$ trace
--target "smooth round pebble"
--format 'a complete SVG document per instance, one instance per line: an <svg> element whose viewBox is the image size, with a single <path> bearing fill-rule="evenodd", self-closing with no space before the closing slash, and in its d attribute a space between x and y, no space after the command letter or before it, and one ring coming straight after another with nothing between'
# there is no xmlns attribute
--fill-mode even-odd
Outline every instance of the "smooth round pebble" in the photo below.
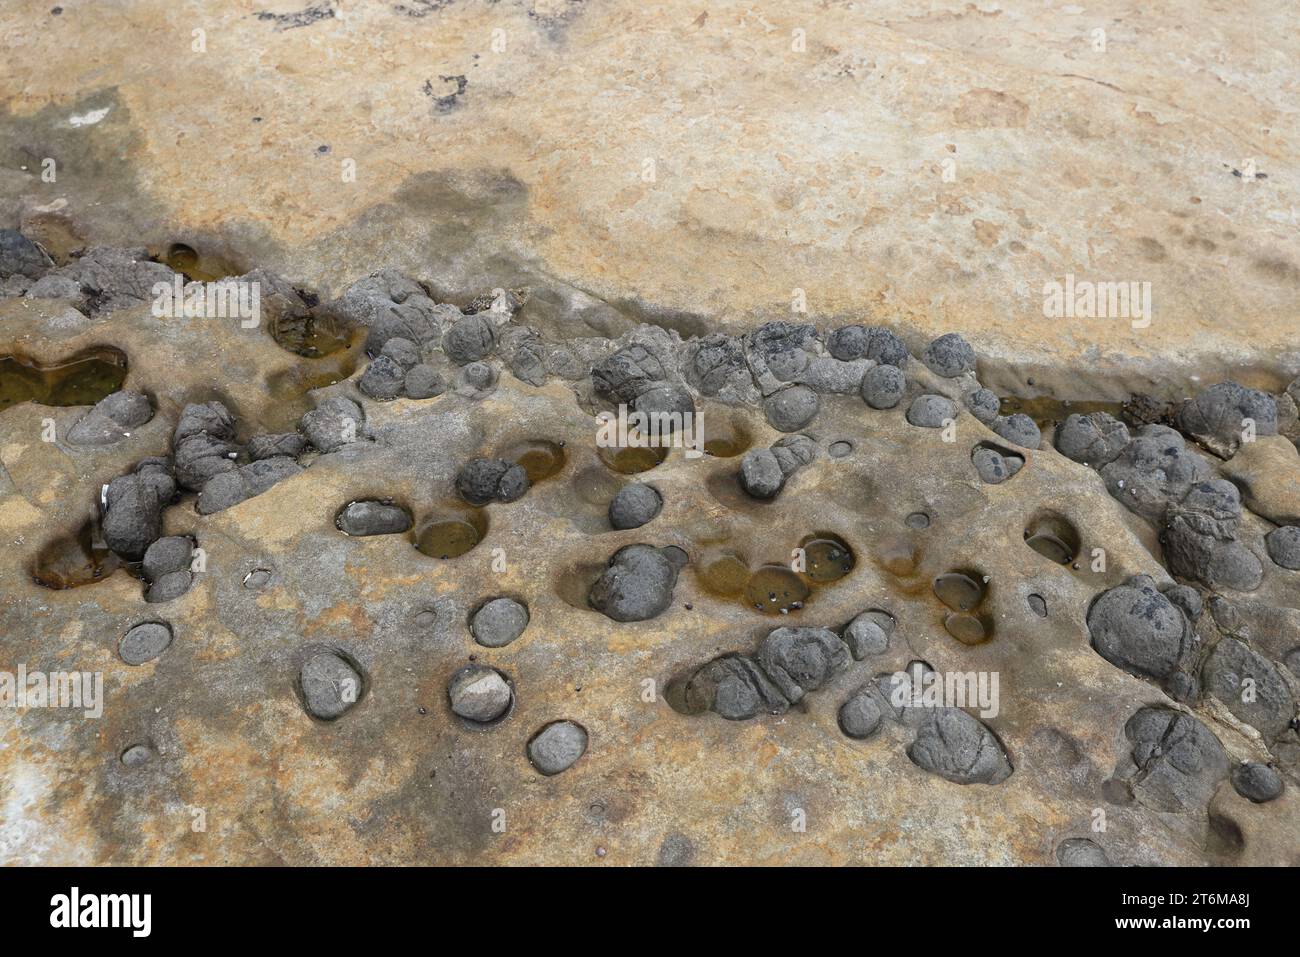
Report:
<svg viewBox="0 0 1300 957"><path fill-rule="evenodd" d="M119 643L119 654L128 665L140 665L156 658L162 654L172 641L172 632L169 625L159 622L145 622L137 625L128 630Z"/></svg>
<svg viewBox="0 0 1300 957"><path fill-rule="evenodd" d="M911 404L906 415L907 421L914 426L929 428L941 428L947 420L956 419L957 409L953 402L943 396L932 394L926 394L917 397Z"/></svg>
<svg viewBox="0 0 1300 957"><path fill-rule="evenodd" d="M543 774L548 776L557 774L569 768L586 752L589 736L581 726L571 721L562 720L548 724L528 742L527 752L530 762Z"/></svg>
<svg viewBox="0 0 1300 957"><path fill-rule="evenodd" d="M802 430L817 414L820 407L819 395L812 389L802 385L796 385L781 390L768 397L764 402L764 410L768 423L779 431L790 433Z"/></svg>
<svg viewBox="0 0 1300 957"><path fill-rule="evenodd" d="M846 736L859 740L868 738L879 728L882 718L882 713L878 703L871 694L861 693L847 700L840 708L838 718L840 728Z"/></svg>
<svg viewBox="0 0 1300 957"><path fill-rule="evenodd" d="M336 719L353 707L360 696L362 688L361 676L350 663L337 654L330 652L318 652L303 664L300 674L300 684L307 713L322 720Z"/></svg>
<svg viewBox="0 0 1300 957"><path fill-rule="evenodd" d="M501 674L492 668L472 663L456 672L449 683L448 692L453 712L468 720L480 723L491 722L502 716L509 710L513 695L510 686Z"/></svg>
<svg viewBox="0 0 1300 957"><path fill-rule="evenodd" d="M973 349L959 333L949 333L934 339L922 354L922 362L935 374L945 378L953 378L974 370L976 365L976 356Z"/></svg>
<svg viewBox="0 0 1300 957"><path fill-rule="evenodd" d="M662 497L656 489L643 483L630 483L619 490L609 504L608 517L613 528L622 530L635 528L645 525L658 515L663 505Z"/></svg>
<svg viewBox="0 0 1300 957"><path fill-rule="evenodd" d="M863 376L860 389L863 400L873 409L883 410L895 408L901 400L906 388L906 377L898 366L887 364L872 366Z"/></svg>
<svg viewBox="0 0 1300 957"><path fill-rule="evenodd" d="M508 645L521 635L529 623L529 613L526 606L510 598L500 597L488 601L475 612L470 623L471 634L477 643L486 647L498 648Z"/></svg>
<svg viewBox="0 0 1300 957"><path fill-rule="evenodd" d="M1270 532L1265 538L1266 549L1270 558L1276 565L1289 570L1300 570L1300 526L1293 525L1280 527Z"/></svg>
<svg viewBox="0 0 1300 957"><path fill-rule="evenodd" d="M1264 803L1274 800L1284 792L1284 781L1277 771L1267 765L1255 762L1243 762L1234 768L1231 774L1231 781L1234 788L1240 795L1255 803Z"/></svg>

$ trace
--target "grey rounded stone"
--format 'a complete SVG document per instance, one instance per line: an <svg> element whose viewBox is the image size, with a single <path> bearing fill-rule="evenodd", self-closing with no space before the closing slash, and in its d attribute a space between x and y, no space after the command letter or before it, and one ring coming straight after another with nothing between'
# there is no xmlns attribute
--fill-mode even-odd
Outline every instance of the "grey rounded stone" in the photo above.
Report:
<svg viewBox="0 0 1300 957"><path fill-rule="evenodd" d="M509 710L513 696L510 686L501 674L492 668L472 663L456 672L449 683L448 692L453 712L468 720L480 723L492 722L501 717Z"/></svg>
<svg viewBox="0 0 1300 957"><path fill-rule="evenodd" d="M838 723L845 736L859 740L869 738L879 729L883 716L879 703L871 693L862 692L851 697L841 705L838 715Z"/></svg>
<svg viewBox="0 0 1300 957"><path fill-rule="evenodd" d="M1009 777L1013 770L1002 743L981 721L956 708L927 709L912 743L907 749L907 756L918 766L957 784L997 784Z"/></svg>
<svg viewBox="0 0 1300 957"><path fill-rule="evenodd" d="M691 427L695 413L693 401L689 393L682 387L669 384L660 384L647 389L636 396L632 403L633 412L652 417L648 420L655 425L653 431L661 435L672 435L680 429Z"/></svg>
<svg viewBox="0 0 1300 957"><path fill-rule="evenodd" d="M491 365L485 362L472 362L463 367L460 374L462 390L469 390L473 392L485 392L493 388L496 381L496 374Z"/></svg>
<svg viewBox="0 0 1300 957"><path fill-rule="evenodd" d="M671 546L662 549L646 544L633 544L620 549L612 556L607 567L591 588L588 599L590 606L613 620L623 622L643 621L656 617L669 607L681 565L680 559Z"/></svg>
<svg viewBox="0 0 1300 957"><path fill-rule="evenodd" d="M507 597L498 597L487 602L474 613L470 625L471 634L477 643L486 647L498 648L508 645L519 637L528 625L530 618L527 607L521 603Z"/></svg>
<svg viewBox="0 0 1300 957"><path fill-rule="evenodd" d="M661 495L654 487L641 483L630 483L619 490L610 503L608 511L609 519L613 528L622 530L640 527L654 519L660 512L663 504Z"/></svg>
<svg viewBox="0 0 1300 957"><path fill-rule="evenodd" d="M193 541L187 536L166 536L153 542L145 552L142 565L142 571L147 581L153 582L170 573L189 570L193 553Z"/></svg>
<svg viewBox="0 0 1300 957"><path fill-rule="evenodd" d="M407 397L413 399L425 399L435 397L444 393L447 387L441 376L434 367L426 364L421 363L411 367L406 374L404 382L404 387Z"/></svg>
<svg viewBox="0 0 1300 957"><path fill-rule="evenodd" d="M1150 576L1135 576L1126 583L1103 592L1088 609L1086 619L1093 647L1107 660L1133 674L1163 680L1175 671L1190 648L1189 625L1181 610L1156 589Z"/></svg>
<svg viewBox="0 0 1300 957"><path fill-rule="evenodd" d="M865 357L869 342L869 335L867 329L860 325L851 325L836 329L827 336L826 342L827 350L834 358L844 361L850 361Z"/></svg>
<svg viewBox="0 0 1300 957"><path fill-rule="evenodd" d="M843 637L855 660L883 653L888 648L889 638L894 626L893 617L882 611L870 610L855 617L846 628Z"/></svg>
<svg viewBox="0 0 1300 957"><path fill-rule="evenodd" d="M381 355L372 361L358 383L358 388L366 395L380 401L391 401L402 395L406 376L406 371L398 362L386 355Z"/></svg>
<svg viewBox="0 0 1300 957"><path fill-rule="evenodd" d="M480 459L472 460L462 467L455 480L456 489L463 499L471 505L480 506L492 501L511 502L521 498L530 487L526 471L520 466L502 459Z"/></svg>
<svg viewBox="0 0 1300 957"><path fill-rule="evenodd" d="M868 343L865 357L878 363L896 366L900 368L906 365L910 355L906 346L902 339L889 329L877 326L867 327Z"/></svg>
<svg viewBox="0 0 1300 957"><path fill-rule="evenodd" d="M360 698L362 690L362 677L350 663L339 655L332 652L317 652L302 665L299 678L307 713L322 720L334 720L350 710Z"/></svg>
<svg viewBox="0 0 1300 957"><path fill-rule="evenodd" d="M1266 549L1270 558L1276 565L1289 570L1300 570L1300 526L1282 526L1269 533L1265 538Z"/></svg>
<svg viewBox="0 0 1300 957"><path fill-rule="evenodd" d="M159 622L145 622L137 625L128 630L119 643L118 651L123 661L130 665L141 665L160 656L171 643L173 635L169 625Z"/></svg>
<svg viewBox="0 0 1300 957"><path fill-rule="evenodd" d="M1015 474L1015 470L1011 469L1006 459L994 449L986 446L979 446L972 452L971 460L981 480L987 484L999 484L1007 480Z"/></svg>
<svg viewBox="0 0 1300 957"><path fill-rule="evenodd" d="M751 496L760 499L770 499L780 491L785 479L785 475L776 456L770 449L758 449L747 452L742 458L740 469L740 482L743 489Z"/></svg>
<svg viewBox="0 0 1300 957"><path fill-rule="evenodd" d="M933 394L926 394L917 397L910 405L906 414L907 421L912 425L925 428L942 428L946 420L955 420L958 411L954 403L945 397Z"/></svg>
<svg viewBox="0 0 1300 957"><path fill-rule="evenodd" d="M348 536L368 536L403 533L411 528L411 518L406 510L396 505L374 501L356 501L348 504L339 514L336 519L336 526Z"/></svg>
<svg viewBox="0 0 1300 957"><path fill-rule="evenodd" d="M138 767L148 763L154 756L154 750L145 744L135 744L123 751L120 757L121 763L128 767Z"/></svg>
<svg viewBox="0 0 1300 957"><path fill-rule="evenodd" d="M408 371L421 362L420 348L410 340L399 336L391 338L382 346L381 354L397 362L403 369Z"/></svg>
<svg viewBox="0 0 1300 957"><path fill-rule="evenodd" d="M991 426L998 419L1000 412L1000 401L997 395L987 388L981 388L964 394L963 400L966 407L976 419L987 426Z"/></svg>
<svg viewBox="0 0 1300 957"><path fill-rule="evenodd" d="M109 395L100 401L70 428L67 438L70 444L81 446L101 446L111 444L125 437L132 430L150 421L154 415L150 399L142 393L123 390Z"/></svg>
<svg viewBox="0 0 1300 957"><path fill-rule="evenodd" d="M891 409L897 406L904 394L906 387L906 378L901 369L894 365L882 364L871 367L863 376L860 389L863 399L871 408L879 410Z"/></svg>
<svg viewBox="0 0 1300 957"><path fill-rule="evenodd" d="M1104 850L1092 840L1083 838L1071 838L1062 842L1056 849L1056 855L1059 865L1065 867L1108 867L1112 866L1110 861Z"/></svg>
<svg viewBox="0 0 1300 957"><path fill-rule="evenodd" d="M1059 452L1075 461L1097 469L1115 460L1129 443L1130 435L1126 425L1107 413L1099 412L1086 415L1071 414L1055 432L1055 445Z"/></svg>
<svg viewBox="0 0 1300 957"><path fill-rule="evenodd" d="M807 426L817 414L820 408L820 400L818 394L812 389L803 385L794 385L774 393L764 401L764 410L767 420L772 427L783 432L796 432Z"/></svg>
<svg viewBox="0 0 1300 957"><path fill-rule="evenodd" d="M976 356L973 349L959 333L949 333L934 339L921 355L922 362L935 374L945 378L953 378L976 369Z"/></svg>
<svg viewBox="0 0 1300 957"><path fill-rule="evenodd" d="M0 229L0 279L7 279L15 275L21 275L31 279L38 279L52 264L50 260L35 243L14 229Z"/></svg>
<svg viewBox="0 0 1300 957"><path fill-rule="evenodd" d="M1037 450L1041 442L1041 432L1036 423L1029 416L1022 413L1016 413L1010 416L998 416L994 421L992 428L996 433L1011 442L1024 448Z"/></svg>
<svg viewBox="0 0 1300 957"><path fill-rule="evenodd" d="M1027 603L1035 615L1041 618L1048 618L1048 609L1046 601L1041 595L1035 593L1027 596Z"/></svg>
<svg viewBox="0 0 1300 957"><path fill-rule="evenodd" d="M1237 793L1255 803L1266 803L1279 797L1284 792L1284 781L1277 771L1267 765L1254 762L1243 762L1235 767L1231 774L1231 782Z"/></svg>
<svg viewBox="0 0 1300 957"><path fill-rule="evenodd" d="M561 720L547 725L528 742L527 751L530 762L544 775L551 776L568 769L585 753L588 745L588 735L581 726L571 721Z"/></svg>
<svg viewBox="0 0 1300 957"><path fill-rule="evenodd" d="M457 320L444 334L442 344L445 354L458 365L464 365L481 359L490 354L495 344L492 326L479 315L467 315Z"/></svg>
<svg viewBox="0 0 1300 957"><path fill-rule="evenodd" d="M193 575L187 568L179 571L168 573L163 575L149 585L145 594L146 601L150 603L165 603L176 599L187 593L193 583Z"/></svg>

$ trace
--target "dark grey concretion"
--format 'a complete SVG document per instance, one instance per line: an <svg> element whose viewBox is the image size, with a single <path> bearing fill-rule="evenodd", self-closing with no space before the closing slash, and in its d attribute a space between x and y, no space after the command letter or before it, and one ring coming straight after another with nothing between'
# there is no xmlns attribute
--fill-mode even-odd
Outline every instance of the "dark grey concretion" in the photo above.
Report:
<svg viewBox="0 0 1300 957"><path fill-rule="evenodd" d="M506 360L506 364L512 374L521 381L537 387L544 385L547 377L546 352L545 344L537 332L530 327L509 326L499 331L498 345Z"/></svg>
<svg viewBox="0 0 1300 957"><path fill-rule="evenodd" d="M944 396L933 394L924 394L915 398L909 407L906 416L907 421L914 426L929 428L942 428L945 422L956 418L957 410L955 404Z"/></svg>
<svg viewBox="0 0 1300 957"><path fill-rule="evenodd" d="M67 276L52 274L47 274L30 285L25 294L26 298L37 299L43 298L50 299L79 300L82 296L82 289L79 283ZM4 289L0 288L1 295Z"/></svg>
<svg viewBox="0 0 1300 957"><path fill-rule="evenodd" d="M146 764L154 758L154 750L145 744L134 744L125 749L120 756L120 760L123 765L129 767L138 767Z"/></svg>
<svg viewBox="0 0 1300 957"><path fill-rule="evenodd" d="M953 378L976 369L976 356L973 349L959 333L948 333L933 340L921 355L922 362L935 374L945 378Z"/></svg>
<svg viewBox="0 0 1300 957"><path fill-rule="evenodd" d="M118 391L103 398L69 429L67 439L70 444L80 446L102 446L112 444L129 435L132 430L150 421L154 413L149 398L142 393L129 391Z"/></svg>
<svg viewBox="0 0 1300 957"><path fill-rule="evenodd" d="M791 703L796 703L807 693L818 689L850 663L849 649L841 639L828 629L811 627L781 627L770 632L760 641L755 657L759 666L780 690L783 697Z"/></svg>
<svg viewBox="0 0 1300 957"><path fill-rule="evenodd" d="M1247 419L1254 423L1253 432L1259 436L1277 435L1277 409L1275 400L1269 393L1246 388L1235 382L1228 381L1209 387L1181 406L1177 415L1177 424L1180 429L1220 457L1229 458L1235 453L1247 428Z"/></svg>
<svg viewBox="0 0 1300 957"><path fill-rule="evenodd" d="M149 603L164 603L174 600L187 592L193 584L193 576L189 569L166 573L149 584L145 591L145 600Z"/></svg>
<svg viewBox="0 0 1300 957"><path fill-rule="evenodd" d="M470 624L471 633L476 643L486 647L497 648L507 646L521 635L529 623L529 613L527 607L518 601L504 597L498 597L487 602L474 612Z"/></svg>
<svg viewBox="0 0 1300 957"><path fill-rule="evenodd" d="M393 337L386 342L381 351L381 355L395 361L404 370L408 370L421 362L421 353L418 345L410 340L402 337Z"/></svg>
<svg viewBox="0 0 1300 957"><path fill-rule="evenodd" d="M1086 618L1092 645L1107 661L1135 675L1163 680L1175 672L1191 649L1192 637L1190 626L1182 611L1156 589L1154 581L1148 575L1133 576L1125 584L1106 590L1090 606Z"/></svg>
<svg viewBox="0 0 1300 957"><path fill-rule="evenodd" d="M1027 596L1027 603L1032 611L1037 617L1044 618L1048 617L1048 608L1045 599L1040 595L1035 593Z"/></svg>
<svg viewBox="0 0 1300 957"><path fill-rule="evenodd" d="M204 404L190 404L185 407L176 427L173 438L173 458L176 482L182 488L197 492L215 475L235 470L238 466L234 460L239 448L233 441L235 430L235 418L220 402L212 401Z"/></svg>
<svg viewBox="0 0 1300 957"><path fill-rule="evenodd" d="M130 665L140 665L158 657L165 651L172 641L172 631L168 624L160 622L146 622L137 625L128 630L119 643L118 651L123 661Z"/></svg>
<svg viewBox="0 0 1300 957"><path fill-rule="evenodd" d="M887 650L890 637L895 626L894 618L885 611L873 609L862 613L855 617L844 630L843 640L849 648L854 659L860 661L867 657L880 654Z"/></svg>
<svg viewBox="0 0 1300 957"><path fill-rule="evenodd" d="M654 488L642 483L630 483L619 490L611 501L608 510L609 521L613 528L622 530L635 528L645 525L658 515L663 505L661 494Z"/></svg>
<svg viewBox="0 0 1300 957"><path fill-rule="evenodd" d="M905 366L910 356L905 343L892 331L883 327L873 326L867 328L868 342L865 357L878 363L900 367Z"/></svg>
<svg viewBox="0 0 1300 957"><path fill-rule="evenodd" d="M462 365L483 359L491 353L495 345L495 335L493 325L481 315L468 315L456 320L444 334L442 342L443 350L447 357L457 364Z"/></svg>
<svg viewBox="0 0 1300 957"><path fill-rule="evenodd" d="M1168 503L1181 501L1192 484L1211 478L1209 465L1199 454L1187 448L1181 435L1168 427L1152 424L1142 427L1117 458L1102 467L1100 472L1110 494L1132 511L1153 522L1160 522Z"/></svg>
<svg viewBox="0 0 1300 957"><path fill-rule="evenodd" d="M477 458L472 460L462 467L455 479L455 487L462 498L471 505L480 506L493 501L512 502L522 497L530 487L526 471L520 466L502 459Z"/></svg>
<svg viewBox="0 0 1300 957"><path fill-rule="evenodd" d="M492 668L477 664L470 664L457 671L452 677L448 686L448 693L453 712L465 719L480 723L492 722L506 714L512 703L513 693L508 683L499 672Z"/></svg>
<svg viewBox="0 0 1300 957"><path fill-rule="evenodd" d="M1255 762L1242 762L1232 769L1230 778L1232 785L1238 794L1255 803L1267 803L1281 796L1284 790L1284 781L1280 774L1270 766Z"/></svg>
<svg viewBox="0 0 1300 957"><path fill-rule="evenodd" d="M386 355L380 355L371 362L358 383L358 387L362 393L379 401L390 401L402 396L407 371L395 360Z"/></svg>
<svg viewBox="0 0 1300 957"><path fill-rule="evenodd" d="M844 361L852 361L865 357L869 341L869 333L863 325L851 325L836 329L829 333L826 338L827 351L835 358Z"/></svg>
<svg viewBox="0 0 1300 957"><path fill-rule="evenodd" d="M18 230L8 229L0 229L0 279L7 279L15 275L25 276L30 279L37 279L53 265L50 260L35 243L25 237Z"/></svg>
<svg viewBox="0 0 1300 957"><path fill-rule="evenodd" d="M991 427L997 434L1018 446L1036 451L1041 442L1041 432L1036 423L1029 416L1022 413L1016 413L1010 416L998 416L994 421Z"/></svg>
<svg viewBox="0 0 1300 957"><path fill-rule="evenodd" d="M362 691L362 678L353 665L339 655L332 652L318 652L306 660L301 669L299 679L305 707L310 715L323 720L336 719L352 708L359 699Z"/></svg>
<svg viewBox="0 0 1300 957"><path fill-rule="evenodd" d="M760 499L771 499L779 492L785 482L785 477L775 456L770 449L757 449L746 452L741 461L739 477L742 488L752 497Z"/></svg>
<svg viewBox="0 0 1300 957"><path fill-rule="evenodd" d="M89 249L52 273L76 281L81 294L80 308L92 315L112 312L121 307L135 307L155 299L154 287L159 281L171 286L176 274L166 265L149 260L147 252L143 247L128 248L100 246Z"/></svg>
<svg viewBox="0 0 1300 957"><path fill-rule="evenodd" d="M657 383L640 392L632 402L632 409L637 413L651 417L648 421L653 423L657 434L669 435L691 426L695 410L691 396L683 387L668 383Z"/></svg>
<svg viewBox="0 0 1300 957"><path fill-rule="evenodd" d="M620 403L630 404L649 383L667 379L666 370L658 358L641 344L632 344L613 353L595 365L591 372L596 391Z"/></svg>
<svg viewBox="0 0 1300 957"><path fill-rule="evenodd" d="M494 388L497 380L496 372L490 364L477 360L466 365L460 370L457 389L458 393L473 398L479 398Z"/></svg>
<svg viewBox="0 0 1300 957"><path fill-rule="evenodd" d="M996 447L981 443L972 450L971 461L980 479L987 484L999 484L1014 476L1024 464L1024 460L1019 456L1002 454Z"/></svg>
<svg viewBox="0 0 1300 957"><path fill-rule="evenodd" d="M1208 587L1250 591L1258 587L1263 578L1263 567L1258 557L1236 540L1242 515L1239 491L1230 481L1220 479L1193 484L1181 502L1169 504L1166 509L1163 541L1168 568L1173 574L1200 582Z"/></svg>
<svg viewBox="0 0 1300 957"><path fill-rule="evenodd" d="M560 773L572 766L586 752L589 736L581 726L571 721L562 720L549 723L528 742L527 749L528 758L535 768L543 774L549 776Z"/></svg>
<svg viewBox="0 0 1300 957"><path fill-rule="evenodd" d="M435 397L445 392L446 384L436 369L428 364L420 363L410 368L406 373L404 381L404 391L407 397L413 399L425 399Z"/></svg>
<svg viewBox="0 0 1300 957"><path fill-rule="evenodd" d="M842 704L838 713L838 724L843 733L848 737L860 740L869 738L880 728L883 716L881 707L875 695L865 690L853 695Z"/></svg>
<svg viewBox="0 0 1300 957"><path fill-rule="evenodd" d="M907 755L918 767L958 784L997 784L1009 777L1013 770L1002 743L982 722L957 708L945 707L927 710L917 729L915 738L907 750Z"/></svg>
<svg viewBox="0 0 1300 957"><path fill-rule="evenodd" d="M769 424L778 431L787 432L796 432L805 427L817 414L820 408L820 400L818 394L812 389L803 385L793 385L773 393L764 400L764 413Z"/></svg>
<svg viewBox="0 0 1300 957"><path fill-rule="evenodd" d="M349 536L365 536L395 534L407 531L411 526L411 518L407 511L402 507L389 503L368 500L351 502L342 509L336 518L336 527Z"/></svg>
<svg viewBox="0 0 1300 957"><path fill-rule="evenodd" d="M1124 727L1125 735L1131 746L1131 758L1137 771L1128 782L1135 797L1148 808L1172 813L1203 812L1218 786L1229 773L1228 757L1221 744L1211 731L1195 717L1168 707L1143 707L1131 717Z"/></svg>
<svg viewBox="0 0 1300 957"><path fill-rule="evenodd" d="M1203 608L1203 603L1200 593L1193 587L1186 585L1175 585L1165 590L1163 595L1172 603L1181 609L1190 622L1195 622L1201 615Z"/></svg>
<svg viewBox="0 0 1300 957"><path fill-rule="evenodd" d="M142 571L146 581L153 582L170 573L189 570L193 553L193 540L187 536L166 536L152 542L143 556Z"/></svg>
<svg viewBox="0 0 1300 957"><path fill-rule="evenodd" d="M1270 558L1276 565L1289 570L1300 570L1300 526L1284 526L1273 530L1265 538L1266 549Z"/></svg>
<svg viewBox="0 0 1300 957"><path fill-rule="evenodd" d="M997 395L987 388L980 388L966 393L963 397L963 401L966 407L976 419L987 426L992 426L1000 416L1000 401Z"/></svg>
<svg viewBox="0 0 1300 957"><path fill-rule="evenodd" d="M334 396L324 401L316 408L304 414L299 426L313 447L325 453L333 452L361 438L364 419L360 407L354 402L342 396Z"/></svg>
<svg viewBox="0 0 1300 957"><path fill-rule="evenodd" d="M903 397L906 387L906 378L901 369L894 365L882 364L871 367L863 376L860 389L863 400L873 409L883 410L895 408Z"/></svg>
<svg viewBox="0 0 1300 957"><path fill-rule="evenodd" d="M746 336L747 356L763 394L769 394L782 382L791 382L802 374L816 345L817 333L813 325L777 321L764 324Z"/></svg>
<svg viewBox="0 0 1300 957"><path fill-rule="evenodd" d="M745 358L744 347L740 341L720 333L713 333L706 336L696 344L688 373L699 392L705 396L725 395L729 393L748 395L754 387Z"/></svg>
<svg viewBox="0 0 1300 957"><path fill-rule="evenodd" d="M817 443L806 435L797 434L786 436L776 441L770 449L786 479L815 459L818 453Z"/></svg>
<svg viewBox="0 0 1300 957"><path fill-rule="evenodd" d="M233 471L215 475L205 483L197 499L196 508L201 515L213 514L234 506L247 499L263 493L279 482L303 471L296 461L286 456L278 456L251 462Z"/></svg>
<svg viewBox="0 0 1300 957"><path fill-rule="evenodd" d="M1285 732L1296 715L1296 702L1287 683L1273 663L1237 639L1225 636L1213 649L1202 668L1202 683L1207 693L1218 699L1239 720L1256 728L1267 741Z"/></svg>
<svg viewBox="0 0 1300 957"><path fill-rule="evenodd" d="M109 483L105 496L106 508L101 525L105 543L113 552L129 561L141 561L149 545L160 536L162 510L175 497L176 490L174 481L166 468L165 460L147 459L137 465L135 472L115 478Z"/></svg>
<svg viewBox="0 0 1300 957"><path fill-rule="evenodd" d="M705 665L690 678L685 688L686 705L693 712L710 710L729 720L747 720L763 713L780 714L788 710L789 702L776 686L751 658L741 655L727 655L714 660Z"/></svg>
<svg viewBox="0 0 1300 957"><path fill-rule="evenodd" d="M1061 842L1056 849L1056 857L1059 864L1064 867L1112 867L1110 859L1103 849L1092 840L1084 838L1072 838Z"/></svg>
<svg viewBox="0 0 1300 957"><path fill-rule="evenodd" d="M616 621L625 622L649 620L660 614L670 606L678 574L682 565L679 554L670 547L660 548L645 544L632 544L619 549L611 558L606 568L591 588L588 600L591 607Z"/></svg>
<svg viewBox="0 0 1300 957"><path fill-rule="evenodd" d="M865 373L876 365L869 360L864 359L849 361L843 361L830 356L818 356L810 359L800 378L801 382L819 393L826 394L850 395L858 393Z"/></svg>
<svg viewBox="0 0 1300 957"><path fill-rule="evenodd" d="M297 458L305 450L307 443L305 438L297 432L290 433L266 434L256 436L249 440L247 449L250 459L257 460L279 457Z"/></svg>
<svg viewBox="0 0 1300 957"><path fill-rule="evenodd" d="M1076 413L1069 416L1055 432L1055 443L1057 450L1072 460L1097 469L1115 460L1130 442L1129 428L1122 422L1105 412L1096 412L1084 415Z"/></svg>

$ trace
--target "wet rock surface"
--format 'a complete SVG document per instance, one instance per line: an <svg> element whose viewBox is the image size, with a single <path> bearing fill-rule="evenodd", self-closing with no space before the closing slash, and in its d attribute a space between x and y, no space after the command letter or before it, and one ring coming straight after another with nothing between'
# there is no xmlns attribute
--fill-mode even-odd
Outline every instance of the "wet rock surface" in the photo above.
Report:
<svg viewBox="0 0 1300 957"><path fill-rule="evenodd" d="M620 795L610 857L636 861L753 861L756 834L771 861L1207 864L1227 855L1192 821L1227 794L1226 768L1260 767L1230 786L1251 801L1297 773L1295 589L1286 527L1296 523L1294 399L1261 371L1245 386L1125 402L1126 426L1105 413L1001 415L997 397L1022 385L1007 339L951 313L964 337L936 340L930 312L863 295L832 320L813 296L807 321L767 323L773 280L755 275L673 308L630 298L618 268L583 293L553 273L516 277L508 256L483 269L462 246L486 206L494 236L525 246L547 232L513 218L553 214L508 173L421 179L365 217L397 260L420 248L420 268L374 269L375 255L352 256L347 232L294 238L275 254L332 273L313 291L259 270L270 329L150 316L152 284L180 276L153 251L91 245L40 256L10 235L1 246L0 330L50 364L108 340L130 353L129 398L55 413L62 446L39 439L45 409L28 400L1 409L0 527L6 535L0 620L15 660L34 666L110 660L109 705L128 733L110 735L29 713L0 761L9 781L80 781L80 797L45 792L15 811L42 861L173 863L178 852L149 828L157 807L200 802L232 825L203 837L202 852L238 862L562 862L587 840L572 806L594 785ZM718 601L683 567L719 547L784 571L788 547L828 533L850 541L859 559L808 608L792 602L775 630L744 601ZM746 436L733 453L632 457L640 480L616 510L620 478L592 446L591 413L624 401L634 412L726 423ZM890 703L897 671L916 654L937 674L1002 674L1002 710ZM1295 811L1285 790L1241 825L1234 860L1294 864ZM1073 564L1040 562L1019 540L1036 510L1069 513ZM568 466L520 489L514 446L538 438L565 444ZM471 823L525 794L537 828L497 843ZM38 555L116 569L62 591L37 584ZM811 798L818 843L771 828L771 806ZM980 585L977 606L952 609L930 584L954 569ZM1127 794L1135 800L1110 805L1106 846L1060 839L1088 828L1086 809ZM457 548L423 551L413 531L444 521ZM955 419L956 443L909 426L934 410ZM455 224L429 245L387 217ZM695 198L680 218L709 236L712 200ZM151 793L138 804L103 769L124 767ZM894 260L890 283L906 301L910 268ZM1131 766L1100 782L1120 740ZM154 156L173 147L155 138L118 156ZM601 234L616 268L625 224ZM1078 369L1032 369L1059 390ZM118 106L90 137L121 135ZM163 191L191 176L147 178ZM867 855L859 835L888 832ZM497 151L492 168L523 161ZM1090 326L1070 332L1093 349ZM981 841L959 836L979 819Z"/></svg>

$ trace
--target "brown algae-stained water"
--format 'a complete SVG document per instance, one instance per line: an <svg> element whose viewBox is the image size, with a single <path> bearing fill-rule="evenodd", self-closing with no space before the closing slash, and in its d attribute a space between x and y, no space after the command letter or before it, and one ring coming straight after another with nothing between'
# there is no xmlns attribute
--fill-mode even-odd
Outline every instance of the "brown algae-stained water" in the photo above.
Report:
<svg viewBox="0 0 1300 957"><path fill-rule="evenodd" d="M76 532L53 539L44 546L36 556L32 574L37 583L51 589L73 588L103 580L124 564L106 545L101 535L98 522L92 519L84 522Z"/></svg>
<svg viewBox="0 0 1300 957"><path fill-rule="evenodd" d="M486 532L486 521L472 519L445 517L436 519L423 526L415 535L413 541L416 549L427 556L438 559L452 559L465 554L477 546Z"/></svg>

